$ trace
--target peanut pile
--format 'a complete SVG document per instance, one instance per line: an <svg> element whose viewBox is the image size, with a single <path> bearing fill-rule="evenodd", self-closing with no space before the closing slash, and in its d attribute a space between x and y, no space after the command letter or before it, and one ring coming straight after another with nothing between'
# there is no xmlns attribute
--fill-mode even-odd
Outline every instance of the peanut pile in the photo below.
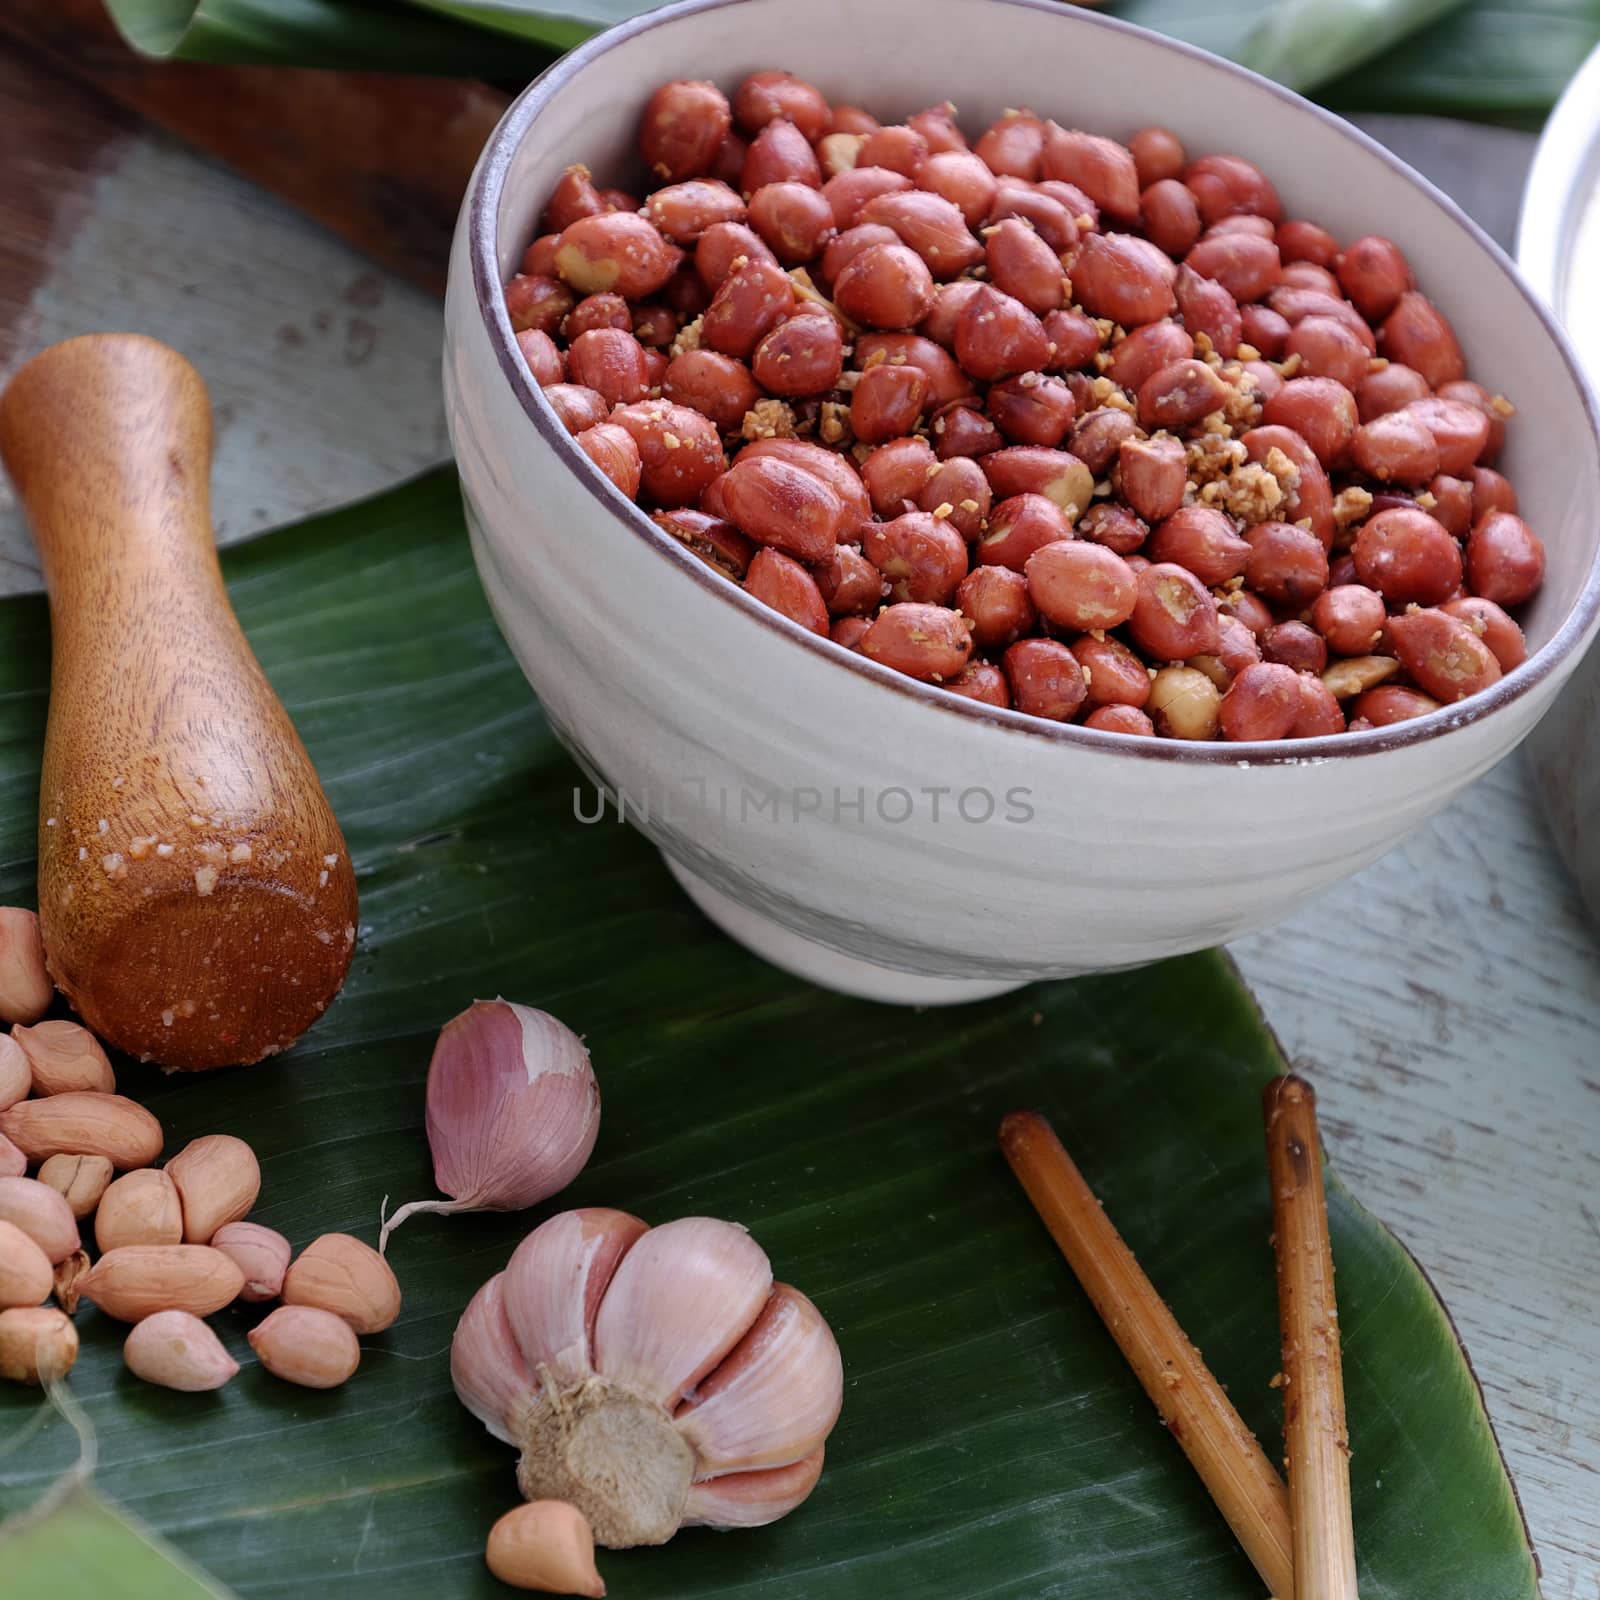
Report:
<svg viewBox="0 0 1600 1600"><path fill-rule="evenodd" d="M1302 738L1397 723L1482 691L1525 658L1522 630L1510 614L1540 587L1545 555L1496 461L1512 406L1468 378L1457 336L1385 237L1340 243L1314 222L1288 219L1268 176L1237 155L1189 156L1172 132L1145 127L1125 144L1010 110L970 145L947 102L888 127L789 73L763 70L726 96L713 83L679 80L658 88L643 113L638 149L658 187L645 198L598 186L582 165L564 172L504 299L519 346L545 398L598 470L709 566L806 629L956 695L1094 729L1197 740Z"/></svg>
<svg viewBox="0 0 1600 1600"><path fill-rule="evenodd" d="M258 1160L246 1141L225 1133L197 1137L158 1168L164 1137L155 1116L119 1093L106 1051L88 1030L70 1020L41 1020L53 997L34 912L0 907L0 1019L14 1026L0 1037L0 1378L29 1384L63 1378L77 1359L78 1335L72 1319L82 1299L132 1327L123 1348L127 1367L143 1380L182 1392L220 1389L239 1367L204 1319L236 1301L248 1306L282 1300L247 1336L264 1368L286 1381L319 1389L343 1384L360 1363L359 1336L387 1329L400 1313L399 1285L379 1253L348 1234L324 1234L295 1256L283 1234L246 1220L262 1186ZM98 1258L92 1261L79 1232L91 1228Z"/></svg>

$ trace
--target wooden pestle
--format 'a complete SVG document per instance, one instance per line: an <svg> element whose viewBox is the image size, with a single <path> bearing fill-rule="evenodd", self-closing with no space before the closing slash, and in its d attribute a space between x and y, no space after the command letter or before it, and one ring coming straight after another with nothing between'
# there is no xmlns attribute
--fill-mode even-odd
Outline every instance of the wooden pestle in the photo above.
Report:
<svg viewBox="0 0 1600 1600"><path fill-rule="evenodd" d="M355 943L356 887L345 842L300 739L249 648L225 594L209 519L211 415L203 380L183 357L155 340L128 334L96 334L55 344L21 368L0 397L0 453L33 527L49 591L53 641L52 687L40 790L39 909L50 974L86 1024L109 1043L138 1057L189 1070L253 1061L287 1048L322 1012L343 983Z"/></svg>

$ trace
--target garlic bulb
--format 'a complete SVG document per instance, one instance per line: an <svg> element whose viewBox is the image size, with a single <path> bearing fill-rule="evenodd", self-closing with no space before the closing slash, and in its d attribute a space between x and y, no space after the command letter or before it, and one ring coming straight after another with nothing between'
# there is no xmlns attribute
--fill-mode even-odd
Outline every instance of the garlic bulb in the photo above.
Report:
<svg viewBox="0 0 1600 1600"><path fill-rule="evenodd" d="M409 1202L383 1223L379 1249L384 1252L389 1234L411 1213L524 1209L568 1186L585 1164L598 1135L600 1104L598 1087L582 1040L552 1015L498 998L475 1003L443 1027L430 1062L426 1096L426 1124L437 1186L450 1200Z"/></svg>
<svg viewBox="0 0 1600 1600"><path fill-rule="evenodd" d="M842 1404L842 1368L836 1341L820 1313L801 1292L773 1280L767 1256L744 1229L732 1223L693 1216L652 1228L621 1211L585 1209L558 1214L533 1231L468 1304L454 1335L450 1367L458 1397L497 1437L522 1449L518 1484L527 1500L568 1500L587 1517L597 1542L613 1549L666 1542L682 1525L759 1526L785 1515L808 1496L820 1475L824 1444Z"/></svg>

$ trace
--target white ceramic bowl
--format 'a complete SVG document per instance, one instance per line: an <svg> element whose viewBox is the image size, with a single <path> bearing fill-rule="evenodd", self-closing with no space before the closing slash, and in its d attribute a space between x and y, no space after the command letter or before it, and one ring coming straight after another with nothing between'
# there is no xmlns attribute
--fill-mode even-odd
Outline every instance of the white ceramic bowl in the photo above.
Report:
<svg viewBox="0 0 1600 1600"><path fill-rule="evenodd" d="M447 304L446 398L476 558L497 619L555 727L589 772L620 795L691 895L731 935L774 962L836 989L904 1003L971 999L1033 980L1136 965L1259 930L1381 854L1509 752L1544 712L1595 629L1600 608L1600 453L1596 418L1561 334L1494 245L1443 196L1358 131L1277 86L1181 45L1052 0L697 0L651 13L591 41L553 67L511 107L481 158L456 231ZM1519 404L1504 463L1549 551L1547 582L1526 618L1531 657L1487 694L1387 730L1296 743L1188 745L1049 724L942 694L803 631L708 570L592 470L539 394L517 354L501 295L561 169L581 159L605 182L642 183L633 144L637 117L653 87L676 76L712 77L729 90L752 69L783 66L889 119L951 97L972 134L1014 104L1121 137L1154 120L1175 128L1193 152L1236 151L1259 162L1279 186L1289 214L1313 217L1344 239L1375 231L1394 237L1460 334L1473 372Z"/></svg>

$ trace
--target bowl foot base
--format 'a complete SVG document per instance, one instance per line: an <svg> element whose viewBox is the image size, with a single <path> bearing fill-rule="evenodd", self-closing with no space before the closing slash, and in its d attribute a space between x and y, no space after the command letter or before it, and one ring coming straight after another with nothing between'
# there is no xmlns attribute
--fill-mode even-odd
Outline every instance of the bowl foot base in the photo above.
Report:
<svg viewBox="0 0 1600 1600"><path fill-rule="evenodd" d="M743 906L666 855L668 869L698 908L725 934L770 964L812 983L837 992L882 1003L919 1006L960 1004L985 999L1023 987L1022 983L1006 979L969 979L926 976L880 965L835 950L791 931L776 921Z"/></svg>

